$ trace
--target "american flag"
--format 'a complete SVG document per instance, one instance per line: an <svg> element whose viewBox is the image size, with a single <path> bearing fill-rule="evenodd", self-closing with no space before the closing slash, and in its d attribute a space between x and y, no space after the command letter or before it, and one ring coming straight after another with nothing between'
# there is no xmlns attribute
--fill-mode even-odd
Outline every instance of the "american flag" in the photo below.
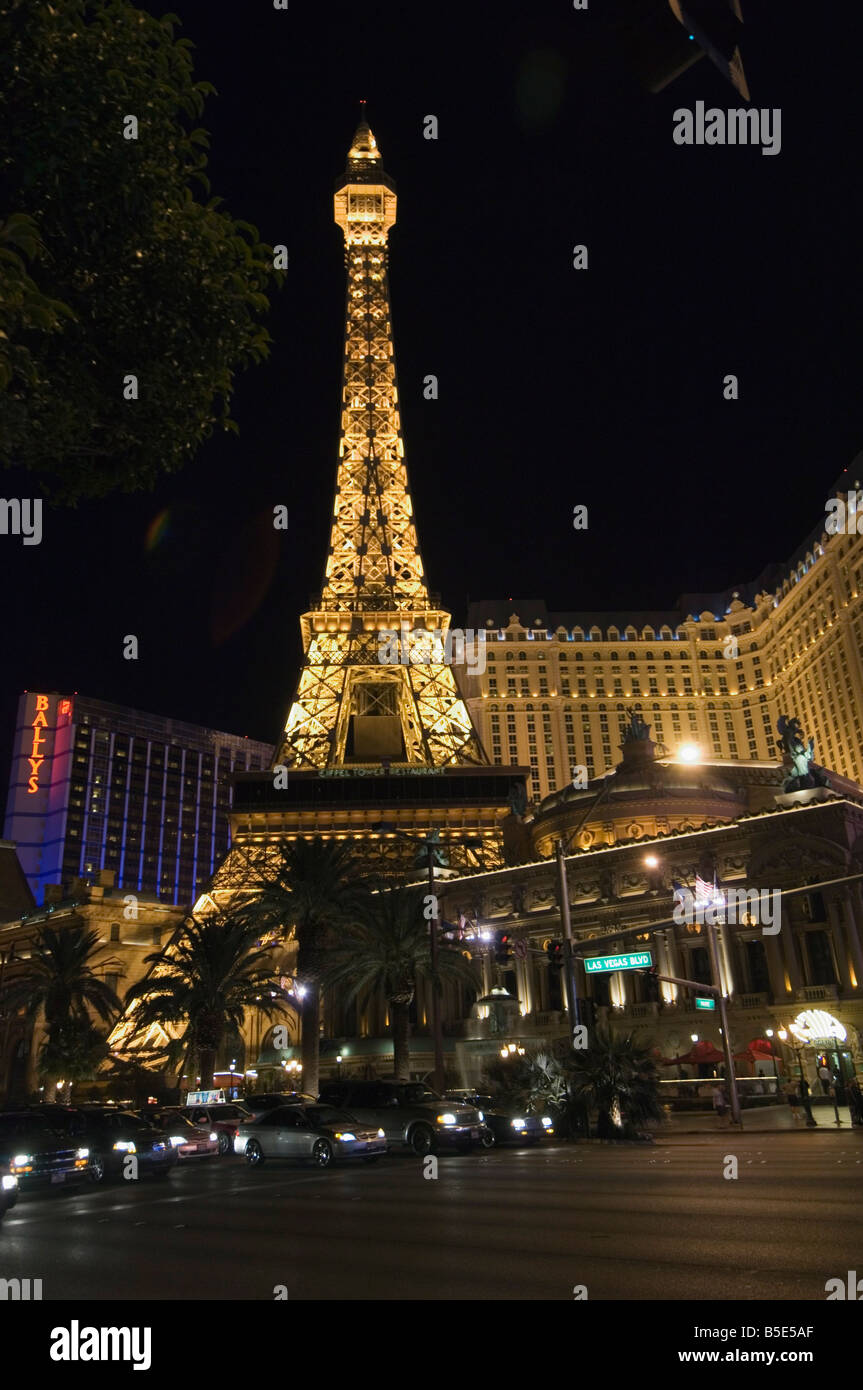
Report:
<svg viewBox="0 0 863 1390"><path fill-rule="evenodd" d="M715 875L712 883L702 878L696 874L695 881L695 897L696 905L719 907L724 907L726 901L725 896L718 884Z"/></svg>

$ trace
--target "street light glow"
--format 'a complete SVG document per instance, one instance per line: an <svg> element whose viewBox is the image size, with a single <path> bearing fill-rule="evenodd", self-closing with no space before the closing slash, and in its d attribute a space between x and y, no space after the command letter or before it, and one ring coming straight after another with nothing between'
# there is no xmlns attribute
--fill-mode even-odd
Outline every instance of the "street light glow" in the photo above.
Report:
<svg viewBox="0 0 863 1390"><path fill-rule="evenodd" d="M693 743L687 743L680 745L678 751L678 760L683 763L692 764L698 763L701 759L701 752L699 746Z"/></svg>

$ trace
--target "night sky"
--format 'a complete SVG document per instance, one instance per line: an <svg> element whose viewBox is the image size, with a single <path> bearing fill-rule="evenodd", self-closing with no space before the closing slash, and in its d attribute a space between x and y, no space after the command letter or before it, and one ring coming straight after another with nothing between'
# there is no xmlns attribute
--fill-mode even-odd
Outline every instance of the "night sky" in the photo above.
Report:
<svg viewBox="0 0 863 1390"><path fill-rule="evenodd" d="M0 537L0 580L5 601L0 709L0 772L5 786L17 696L23 688L72 691L275 741L294 689L300 655L298 616L322 582L337 458L344 303L343 239L331 216L334 179L343 171L361 97L400 201L390 243L394 326L407 460L427 577L460 624L470 597L543 596L552 610L668 607L681 592L719 590L789 556L817 522L831 483L861 450L861 327L860 6L821 7L798 0L745 0L744 61L754 106L782 109L782 152L771 158L757 148L679 147L672 142L674 109L700 101L726 109L743 103L706 58L657 96L642 91L609 41L600 0L578 13L568 4L324 4L293 0L285 13L260 0L222 6L172 0L195 49L196 76L216 84L202 121L212 134L209 178L229 210L291 253L287 287L272 300L270 361L241 375L232 410L242 433L211 439L192 466L152 493L46 512L41 546ZM273 504L289 506L288 534L271 529ZM739 375L740 401L723 401L723 375ZM589 271L572 269L573 244L588 244ZM122 660L124 634L139 636L140 660ZM423 401L422 378L439 375L440 400ZM589 531L572 530L573 506L589 506ZM423 139L423 116L439 116L440 140Z"/></svg>

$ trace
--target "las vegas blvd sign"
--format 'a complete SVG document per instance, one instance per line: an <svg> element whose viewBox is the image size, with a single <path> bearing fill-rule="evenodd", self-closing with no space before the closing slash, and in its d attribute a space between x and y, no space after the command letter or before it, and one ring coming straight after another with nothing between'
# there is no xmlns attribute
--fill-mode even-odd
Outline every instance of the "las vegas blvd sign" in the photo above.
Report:
<svg viewBox="0 0 863 1390"><path fill-rule="evenodd" d="M584 958L583 964L586 973L607 973L621 970L650 968L653 964L653 955L648 949L644 951L589 958Z"/></svg>

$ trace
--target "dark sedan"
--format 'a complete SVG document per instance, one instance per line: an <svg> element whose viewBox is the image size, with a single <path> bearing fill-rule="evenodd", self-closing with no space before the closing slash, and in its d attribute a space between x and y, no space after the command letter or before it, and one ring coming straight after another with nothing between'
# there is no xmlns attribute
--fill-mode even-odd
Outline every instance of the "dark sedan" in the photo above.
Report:
<svg viewBox="0 0 863 1390"><path fill-rule="evenodd" d="M518 1105L468 1091L461 1090L446 1093L448 1098L476 1105L483 1115L484 1122L491 1136L483 1139L483 1147L491 1147L506 1143L537 1143L544 1137L554 1135L554 1123L550 1116L537 1115Z"/></svg>
<svg viewBox="0 0 863 1390"><path fill-rule="evenodd" d="M148 1173L157 1178L166 1178L178 1160L168 1135L141 1116L109 1106L86 1105L79 1107L45 1106L44 1110L52 1112L51 1123L56 1128L89 1150L89 1173L93 1182L100 1183L127 1173L137 1178ZM134 1164L127 1163L130 1158L134 1158Z"/></svg>
<svg viewBox="0 0 863 1390"><path fill-rule="evenodd" d="M30 1188L56 1186L85 1179L89 1171L89 1150L84 1140L61 1136L47 1117L32 1111L0 1112L0 1171L4 1198L20 1189L24 1191ZM14 1184L6 1182L14 1178Z"/></svg>

